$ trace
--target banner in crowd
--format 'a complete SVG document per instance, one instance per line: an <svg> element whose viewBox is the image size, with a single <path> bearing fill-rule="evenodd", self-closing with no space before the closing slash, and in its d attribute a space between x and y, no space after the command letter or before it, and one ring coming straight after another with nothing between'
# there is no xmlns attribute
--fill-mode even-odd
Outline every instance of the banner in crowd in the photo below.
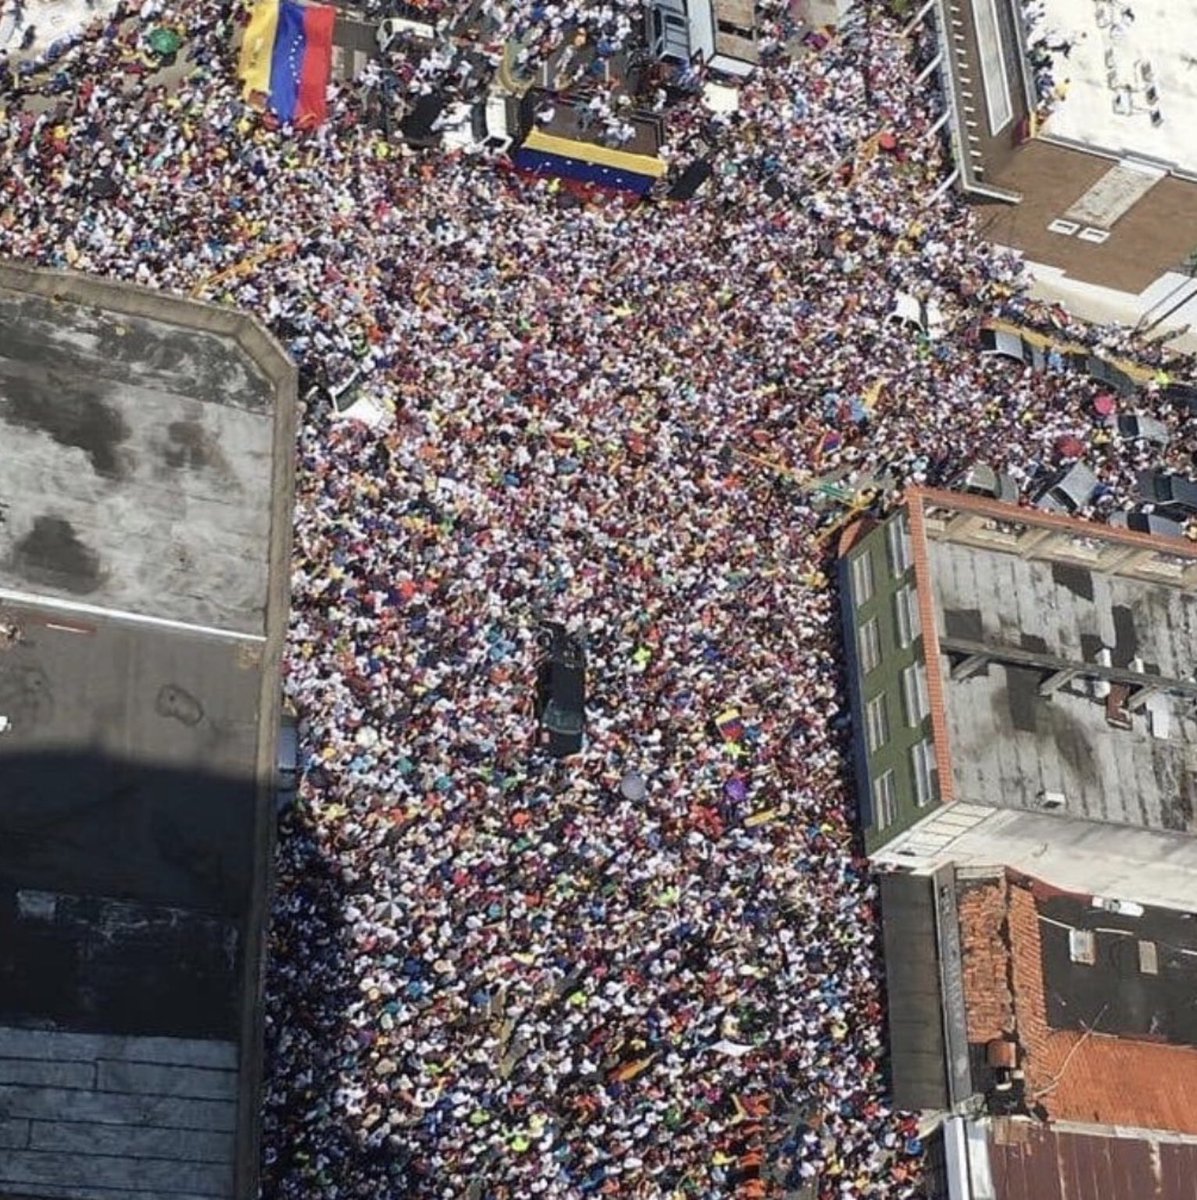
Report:
<svg viewBox="0 0 1197 1200"><path fill-rule="evenodd" d="M264 97L268 106L281 120L303 126L320 124L327 117L326 94L331 74L332 38L337 10L327 5L301 4L294 0L258 0L245 33L238 71L246 98Z"/></svg>

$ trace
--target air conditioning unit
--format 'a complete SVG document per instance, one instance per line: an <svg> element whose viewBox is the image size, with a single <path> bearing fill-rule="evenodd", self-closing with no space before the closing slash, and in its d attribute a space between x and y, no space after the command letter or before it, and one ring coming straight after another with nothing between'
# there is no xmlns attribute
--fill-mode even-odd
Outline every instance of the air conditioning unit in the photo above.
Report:
<svg viewBox="0 0 1197 1200"><path fill-rule="evenodd" d="M1039 807L1045 810L1053 811L1063 809L1066 803L1065 793L1057 791L1045 790L1039 793L1037 797Z"/></svg>

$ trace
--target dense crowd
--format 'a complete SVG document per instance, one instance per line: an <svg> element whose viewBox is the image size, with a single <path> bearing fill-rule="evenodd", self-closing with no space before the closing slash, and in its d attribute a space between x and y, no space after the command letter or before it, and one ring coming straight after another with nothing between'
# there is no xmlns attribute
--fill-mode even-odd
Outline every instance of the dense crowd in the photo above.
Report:
<svg viewBox="0 0 1197 1200"><path fill-rule="evenodd" d="M1129 501L1142 451L1103 428L1093 406L1100 384L978 355L976 321L1021 301L1017 259L976 241L967 210L935 190L943 174L934 95L917 88L910 48L876 5L871 24L780 54L742 87L738 112L715 116L697 98L671 114L673 170L717 147L708 188L688 205L590 197L466 156L410 152L363 121L361 95L336 86L327 125L302 135L247 108L231 75L231 38L243 14L216 0L154 3L154 15L186 33L188 72L176 85L131 70L143 31L127 7L56 56L69 86L55 99L36 71L10 82L0 123L0 252L225 300L260 314L300 361L304 386L287 693L303 724L306 774L297 808L284 818L269 990L264 1193L279 1197L708 1198L768 1196L810 1182L821 1196L898 1199L918 1194L922 1149L915 1120L888 1105L875 887L854 841L836 611L823 532L834 516L803 484L809 476L937 482L979 457L1034 487L1078 441L1104 482L1101 506ZM584 752L558 763L539 748L530 703L542 620L562 620L588 644L589 708ZM562 29L582 14L617 33L627 7L492 2L500 30ZM945 318L941 337L891 318L900 293L934 304ZM330 394L395 413L382 429L338 420ZM1188 453L1179 422L1150 387L1127 403L1164 415L1179 432L1167 457ZM1104 329L1103 341L1133 353L1127 334Z"/></svg>

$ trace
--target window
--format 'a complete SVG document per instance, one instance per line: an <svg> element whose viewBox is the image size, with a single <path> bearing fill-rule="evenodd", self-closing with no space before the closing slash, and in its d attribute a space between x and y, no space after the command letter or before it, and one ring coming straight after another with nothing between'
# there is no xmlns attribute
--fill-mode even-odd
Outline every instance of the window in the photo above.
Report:
<svg viewBox="0 0 1197 1200"><path fill-rule="evenodd" d="M912 559L910 537L907 519L903 512L890 521L887 527L887 544L889 562L892 574L900 577L911 567Z"/></svg>
<svg viewBox="0 0 1197 1200"><path fill-rule="evenodd" d="M892 824L896 816L896 796L893 770L886 772L873 783L873 823L876 829L883 829Z"/></svg>
<svg viewBox="0 0 1197 1200"><path fill-rule="evenodd" d="M917 727L927 717L930 711L927 689L925 664L917 662L904 669L901 676L903 696L903 704L906 722L909 727Z"/></svg>
<svg viewBox="0 0 1197 1200"><path fill-rule="evenodd" d="M855 605L860 606L865 604L872 598L874 591L874 583L871 552L865 550L852 560L852 586Z"/></svg>
<svg viewBox="0 0 1197 1200"><path fill-rule="evenodd" d="M867 675L877 667L880 661L880 643L878 622L876 618L872 618L859 629L859 654L862 673Z"/></svg>
<svg viewBox="0 0 1197 1200"><path fill-rule="evenodd" d="M895 616L898 642L902 648L909 647L917 637L921 636L921 622L915 589L909 585L904 585L894 593Z"/></svg>
<svg viewBox="0 0 1197 1200"><path fill-rule="evenodd" d="M916 802L921 807L937 799L937 787L936 764L933 746L930 740L923 740L912 747L910 752L915 789Z"/></svg>
<svg viewBox="0 0 1197 1200"><path fill-rule="evenodd" d="M866 708L866 736L869 753L874 753L889 741L889 730L888 713L885 692L868 701Z"/></svg>

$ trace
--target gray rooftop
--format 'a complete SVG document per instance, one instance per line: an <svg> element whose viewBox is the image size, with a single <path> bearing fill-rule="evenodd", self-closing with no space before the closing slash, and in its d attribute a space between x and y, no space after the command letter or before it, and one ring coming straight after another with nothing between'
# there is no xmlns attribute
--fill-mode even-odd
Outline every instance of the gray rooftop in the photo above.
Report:
<svg viewBox="0 0 1197 1200"><path fill-rule="evenodd" d="M0 622L19 629L19 639L0 651L0 714L8 724L0 740L0 769L5 781L0 809L0 882L110 896L121 896L236 915L245 906L250 873L261 682L261 645L112 620L81 618L0 601Z"/></svg>
<svg viewBox="0 0 1197 1200"><path fill-rule="evenodd" d="M1066 813L1094 820L1164 830L1192 830L1197 758L1197 725L1193 718L1193 697L1160 692L1130 714L1130 728L1120 728L1106 720L1109 685L1083 674L1042 695L1046 673L1030 661L1037 658L1053 669L1063 661L1093 664L1108 650L1109 667L1172 678L1182 688L1191 688L1197 656L1197 597L1177 587L945 540L930 540L928 550L941 639L963 645L979 644L1013 651L1007 663L992 659L968 678L952 678L945 659L946 713L956 794L960 800L1013 808L1040 809L1047 793L1059 793Z"/></svg>
<svg viewBox="0 0 1197 1200"><path fill-rule="evenodd" d="M5 456L0 478L0 588L246 634L265 635L274 425L273 394L269 380L231 336L0 288L0 440Z"/></svg>
<svg viewBox="0 0 1197 1200"><path fill-rule="evenodd" d="M273 767L280 697L278 671L287 616L296 382L294 367L267 334L243 313L67 273L39 271L0 260L0 852L0 1197L76 1200L187 1200L255 1196L261 1047L261 961L273 835Z"/></svg>
<svg viewBox="0 0 1197 1200"><path fill-rule="evenodd" d="M0 1027L0 1188L4 1195L90 1200L209 1200L233 1196L233 1161L237 1090L237 1049L232 1043L171 1038L98 1036Z"/></svg>

